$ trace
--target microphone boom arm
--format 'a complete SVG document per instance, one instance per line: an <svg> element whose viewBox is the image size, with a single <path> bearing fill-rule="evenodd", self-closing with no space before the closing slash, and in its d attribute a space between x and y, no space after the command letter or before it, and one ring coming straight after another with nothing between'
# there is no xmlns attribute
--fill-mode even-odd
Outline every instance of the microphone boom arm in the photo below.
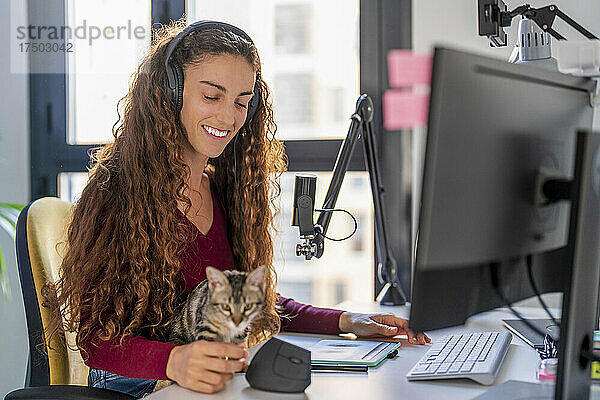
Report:
<svg viewBox="0 0 600 400"><path fill-rule="evenodd" d="M387 237L383 207L382 196L384 189L381 183L378 162L376 155L375 135L372 122L374 109L372 99L366 94L362 94L357 101L356 110L352 116L348 133L341 146L335 163L332 178L323 205L323 210L329 210L334 208L357 140L362 136L364 141L364 153L370 178L371 188L374 206L375 228L376 258L379 268L384 270L387 281L376 299L386 305L400 305L405 303L407 299L398 281L397 265L388 242ZM313 255L319 259L324 253L324 237L327 232L331 218L331 211L321 211L315 226L315 236L306 240L304 247L308 251L314 248L314 255L304 254L308 260Z"/></svg>
<svg viewBox="0 0 600 400"><path fill-rule="evenodd" d="M491 46L496 47L502 47L507 45L506 40L506 34L502 28L511 27L512 19L517 16L521 16L532 20L545 32L549 33L553 37L558 40L565 40L565 37L552 28L555 18L558 17L588 39L593 40L598 38L593 34L562 11L555 5L551 5L539 8L532 8L529 4L525 4L518 7L511 11L507 11L506 6L503 0L478 0L478 14L479 35L488 37Z"/></svg>

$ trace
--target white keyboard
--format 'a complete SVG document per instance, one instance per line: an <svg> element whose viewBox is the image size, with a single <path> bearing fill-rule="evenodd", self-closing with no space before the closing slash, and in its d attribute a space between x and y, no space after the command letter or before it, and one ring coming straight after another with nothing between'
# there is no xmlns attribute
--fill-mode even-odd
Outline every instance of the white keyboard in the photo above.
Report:
<svg viewBox="0 0 600 400"><path fill-rule="evenodd" d="M408 380L423 380L457 378L467 378L485 385L491 385L494 381L507 352L513 336L507 332L478 332L469 334L447 336L436 341L407 375Z"/></svg>

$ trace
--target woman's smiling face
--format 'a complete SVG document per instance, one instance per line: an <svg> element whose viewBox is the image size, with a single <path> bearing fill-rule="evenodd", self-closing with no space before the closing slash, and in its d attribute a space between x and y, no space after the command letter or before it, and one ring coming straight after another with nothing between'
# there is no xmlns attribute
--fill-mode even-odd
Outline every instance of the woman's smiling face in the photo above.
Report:
<svg viewBox="0 0 600 400"><path fill-rule="evenodd" d="M216 158L222 153L226 146L235 136L246 120L247 108L252 97L255 80L255 73L251 64L244 58L240 56L224 55L215 55L208 57L202 61L185 69L184 78L183 105L181 111L180 118L186 133L192 151L210 158Z"/></svg>

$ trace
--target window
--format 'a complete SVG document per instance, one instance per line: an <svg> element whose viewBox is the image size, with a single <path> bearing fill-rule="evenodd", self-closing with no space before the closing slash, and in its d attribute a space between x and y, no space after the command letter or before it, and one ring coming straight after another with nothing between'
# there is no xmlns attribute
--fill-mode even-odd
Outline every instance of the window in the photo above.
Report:
<svg viewBox="0 0 600 400"><path fill-rule="evenodd" d="M82 173L63 173L59 174L58 179L58 187L59 197L63 200L73 203L77 201L80 197L81 193L85 187L87 183L88 177L87 173Z"/></svg>
<svg viewBox="0 0 600 400"><path fill-rule="evenodd" d="M348 119L353 112L359 93L359 66L358 43L359 2L344 0L305 0L292 3L288 0L275 0L267 2L260 0L235 0L223 1L187 0L187 8L190 22L201 20L217 20L233 24L247 32L256 44L261 58L263 75L273 94L279 138L283 140L327 139L345 137L349 124Z"/></svg>
<svg viewBox="0 0 600 400"><path fill-rule="evenodd" d="M331 171L341 138L345 137L359 91L359 38L367 43L381 41L379 30L381 15L410 15L405 12L388 12L386 7L356 0L272 0L268 2L256 0L230 0L217 2L201 0L134 0L126 4L105 0L92 4L91 0L48 1L35 4L32 23L43 25L49 21L58 25L92 23L101 25L126 23L116 15L122 14L132 18L130 24L149 27L154 23L178 19L186 11L189 22L202 19L214 19L231 23L242 28L252 37L260 52L264 77L272 90L279 138L285 141L291 171ZM129 79L149 43L150 37L147 42L123 42L119 48L94 43L88 54L83 51L57 65L65 74L31 75L32 199L57 194L66 199L77 199L87 179L88 151L109 140L116 117L116 102L126 93ZM278 223L282 228L277 237L276 264L282 293L318 305L333 305L344 299L369 300L373 298L373 213L368 180L359 143L352 158L349 172L336 206L348 209L361 221L355 237L343 242L327 242L327 248L322 259L307 261L295 256L298 229L291 227L290 199L293 193L293 172L286 173L282 182L282 214ZM381 87L378 79L384 75L373 60L382 59L379 47L361 46L360 50L365 54L361 90L370 93L377 105ZM333 237L346 236L353 227L352 221L344 213L335 213L329 233ZM319 207L325 194L331 173L319 173ZM362 21L364 32L359 37L359 7ZM39 58L32 58L31 67L39 69ZM339 268L340 260L345 260L351 268ZM113 51L121 54L119 62L108 62L115 59Z"/></svg>
<svg viewBox="0 0 600 400"><path fill-rule="evenodd" d="M69 0L65 2L48 0L44 2L36 2L29 21L31 25L63 32L61 40L64 46L73 51L38 54L31 62L31 70L41 72L31 75L31 152L32 156L31 193L33 199L49 195L56 195L72 201L78 195L86 181L80 174L89 163L89 149L112 140L112 128L117 119L117 101L127 93L129 80L142 57L149 50L151 31L151 0L133 0L125 2L114 0Z"/></svg>
<svg viewBox="0 0 600 400"><path fill-rule="evenodd" d="M67 21L71 29L88 33L84 35L78 35L72 38L74 51L68 54L67 62L68 74L67 78L68 120L68 144L79 144L105 143L112 140L112 127L117 119L116 107L118 100L127 93L129 79L135 69L150 46L150 9L151 3L147 0L129 0L125 2L118 0L68 0L67 5Z"/></svg>
<svg viewBox="0 0 600 400"><path fill-rule="evenodd" d="M364 234L364 217L355 215L357 223L357 229L355 233L349 240L350 247L349 245L350 250L358 252L362 252L367 245L365 241L366 238ZM351 229L353 228L353 224L350 228ZM371 239L373 238L368 238Z"/></svg>
<svg viewBox="0 0 600 400"><path fill-rule="evenodd" d="M313 101L313 94L312 77L308 74L286 74L282 73L275 76L274 85L277 89L274 100L275 118L279 125L291 125L297 127L309 126L313 124L314 120Z"/></svg>
<svg viewBox="0 0 600 400"><path fill-rule="evenodd" d="M373 236L374 232L372 199L368 173L364 172L347 172L335 207L347 210L359 219L359 230L350 239L343 241L335 241L325 240L325 250L322 257L309 260L296 256L295 252L296 244L300 242L298 228L291 225L295 173L289 172L283 174L280 181L282 190L279 200L279 208L281 212L276 219L275 248L274 260L278 276L278 288L283 296L297 295L296 300L323 306L334 306L342 301L370 301L373 297ZM333 238L342 238L349 235L354 227L351 217L342 212L334 212L326 236ZM309 172L317 175L316 201L315 208L322 207L332 174L323 172ZM359 251L356 247L355 240L359 240L363 243ZM346 180L353 182L361 181L361 185L349 185ZM317 211L314 221L316 222L319 214ZM307 282L311 283L309 291Z"/></svg>
<svg viewBox="0 0 600 400"><path fill-rule="evenodd" d="M274 36L275 42L275 52L278 54L300 54L309 52L310 31L314 30L308 25L313 19L311 15L311 4L284 4L275 4L275 32Z"/></svg>

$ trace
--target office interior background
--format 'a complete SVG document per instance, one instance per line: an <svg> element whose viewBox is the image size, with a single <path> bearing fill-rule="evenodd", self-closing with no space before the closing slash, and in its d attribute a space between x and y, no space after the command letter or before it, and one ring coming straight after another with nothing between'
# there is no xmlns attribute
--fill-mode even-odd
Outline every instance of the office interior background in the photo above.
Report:
<svg viewBox="0 0 600 400"><path fill-rule="evenodd" d="M358 94L368 92L379 105L382 91L387 88L385 49L401 48L427 54L438 44L507 59L516 37L516 22L508 29L509 47L490 48L487 39L477 35L477 0L471 0L227 0L219 1L189 0L173 2L184 5L190 22L203 19L221 20L242 27L254 40L261 56L264 78L271 85L279 139L286 140L291 169L281 179L280 213L277 223L275 258L279 292L299 301L321 306L333 306L344 301L371 301L379 286L374 269L373 208L368 174L364 166L361 144L355 148L351 171L346 176L336 207L349 210L358 220L358 231L349 241L327 243L322 259L307 261L294 255L299 231L290 225L295 172L317 173L317 207L322 204L341 139L345 137ZM1 37L0 87L2 94L0 112L0 201L24 204L43 195L54 195L75 202L86 181L85 162L76 161L54 174L50 182L43 176L38 155L31 152L41 133L35 131L45 116L30 113L47 97L55 100L59 95L32 85L29 74L11 72L10 49L14 26L27 26L32 18L41 18L37 10L44 0L0 1ZM71 54L67 60L66 88L59 98L67 116L61 136L65 147L75 145L98 145L111 140L111 128L116 119L116 103L126 92L129 77L151 42L149 34L144 45L123 40L87 48L92 51ZM376 113L377 134L384 178L386 212L389 216L391 238L405 288L409 290L410 260L426 127L403 131L383 131L380 110ZM26 328L12 238L0 229L0 244L7 261L7 291L0 293L0 396L24 384L27 349ZM119 25L129 21L150 28L157 17L159 7L168 8L164 1L138 0L65 0L66 20L73 24ZM590 31L600 35L600 1L530 0L532 7L542 7L553 3ZM344 237L353 228L352 220L342 214L334 216L328 234L333 237ZM69 155L52 148L40 149L44 163L59 163ZM569 39L580 39L579 35L560 20L553 27ZM511 10L525 1L505 0Z"/></svg>

